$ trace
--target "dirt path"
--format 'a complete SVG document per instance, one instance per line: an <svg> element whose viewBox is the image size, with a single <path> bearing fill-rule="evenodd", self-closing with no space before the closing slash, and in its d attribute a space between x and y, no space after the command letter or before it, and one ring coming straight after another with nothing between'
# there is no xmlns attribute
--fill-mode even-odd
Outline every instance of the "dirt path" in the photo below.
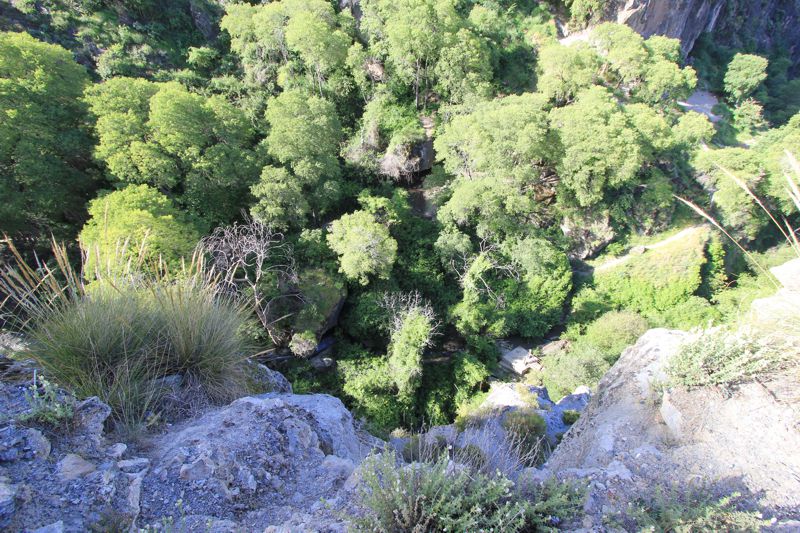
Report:
<svg viewBox="0 0 800 533"><path fill-rule="evenodd" d="M706 226L702 225L697 225L683 229L678 233L655 243L643 246L638 249L645 251L656 249L669 245L674 242L687 238L699 231L703 231ZM601 264L587 270L581 270L577 273L582 273L587 275L592 272L596 273L611 269L623 264L639 254L629 252L623 256L607 260Z"/></svg>

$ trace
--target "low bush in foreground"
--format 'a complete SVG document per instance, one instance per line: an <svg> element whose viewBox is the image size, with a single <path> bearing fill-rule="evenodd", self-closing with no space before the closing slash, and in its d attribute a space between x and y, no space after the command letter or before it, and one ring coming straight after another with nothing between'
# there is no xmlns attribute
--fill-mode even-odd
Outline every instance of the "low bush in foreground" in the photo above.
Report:
<svg viewBox="0 0 800 533"><path fill-rule="evenodd" d="M548 483L517 490L513 482L501 474L487 475L455 462L444 456L432 462L399 466L393 453L384 453L367 459L362 467L362 481L358 494L359 502L363 515L352 517L355 531L380 531L388 533L438 531L549 531L580 512L584 494L573 486L553 481Z"/></svg>
<svg viewBox="0 0 800 533"><path fill-rule="evenodd" d="M512 440L519 442L523 449L535 452L528 456L528 464L525 466L534 466L543 460L546 456L549 449L546 437L546 423L543 417L537 413L534 409L521 409L507 413L502 423L505 430L510 433Z"/></svg>
<svg viewBox="0 0 800 533"><path fill-rule="evenodd" d="M740 506L740 494L736 493L720 498L713 497L711 490L702 489L680 490L676 488L666 489L658 487L652 498L640 501L633 507L623 521L632 521L638 531L687 533L709 531L758 532L769 523L758 512L742 510Z"/></svg>
<svg viewBox="0 0 800 533"><path fill-rule="evenodd" d="M760 376L765 376L781 368L786 362L786 355L776 346L771 346L753 333L746 330L732 331L728 328L720 327L704 331L682 345L678 353L668 364L667 373L675 384L686 386L734 385L746 382Z"/></svg>

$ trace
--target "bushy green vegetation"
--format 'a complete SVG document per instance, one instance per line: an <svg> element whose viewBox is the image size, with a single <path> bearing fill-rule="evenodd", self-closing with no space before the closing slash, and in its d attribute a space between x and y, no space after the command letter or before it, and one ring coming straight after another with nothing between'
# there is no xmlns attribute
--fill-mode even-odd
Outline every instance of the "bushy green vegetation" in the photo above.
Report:
<svg viewBox="0 0 800 533"><path fill-rule="evenodd" d="M730 386L750 381L759 376L766 376L778 370L791 359L790 351L777 343L777 339L768 339L755 332L745 330L733 331L723 327L702 332L682 345L677 355L670 360L667 372L674 383L688 387L713 385Z"/></svg>
<svg viewBox="0 0 800 533"><path fill-rule="evenodd" d="M546 429L546 421L533 409L529 408L512 411L506 414L503 420L502 424L505 430L510 433L511 439L519 442L522 448L529 451L527 466L533 466L546 457L548 451L548 444L545 437Z"/></svg>
<svg viewBox="0 0 800 533"><path fill-rule="evenodd" d="M321 389L339 394L379 432L452 422L483 390L498 361L497 339L517 335L535 343L563 325L570 347L545 359L545 371L536 377L558 395L595 382L647 326L689 327L732 318L740 305L763 293L764 281L705 229L607 268L581 264L614 236L616 252L628 253L638 239L660 240L657 232L688 223L673 196L680 195L707 209L750 249L764 249L777 240L765 214L727 173L731 172L784 216L797 216L782 178L800 139L788 63L778 56L762 57L701 42L694 69L683 59L679 41L655 35L645 39L626 26L600 22L608 5L596 0L551 1L362 0L360 20L349 7L325 0L292 0L214 5L186 0L68 2L49 0L9 6L17 33L0 33L0 164L3 174L0 228L21 243L25 257L53 260L40 246L42 238L77 239L87 259L80 283L93 289L77 296L51 326L66 338L94 313L101 327L113 332L110 315L132 316L128 343L152 329L160 339L157 367L205 367L173 346L209 342L195 328L240 330L241 311L223 295L246 302L246 335L306 392ZM218 276L202 290L174 280L145 289L101 282L134 268L142 279L180 270L201 240ZM696 88L698 76L725 98L718 125L678 104ZM583 41L561 46L554 14L569 17L572 28L594 25ZM118 345L108 339L108 353L155 353L152 344ZM317 371L307 361L322 352L336 361L335 370ZM150 364L117 372L120 381L138 382ZM63 387L77 381L56 371L47 370ZM186 320L192 303L197 323ZM77 250L68 260L78 270Z"/></svg>
<svg viewBox="0 0 800 533"><path fill-rule="evenodd" d="M570 485L551 481L540 487L526 487L525 498L512 482L499 473L488 475L471 470L468 466L453 466L446 454L424 465L398 465L393 453L385 453L367 459L363 469L359 503L364 513L353 517L355 531L466 531L495 529L505 531L549 531L555 525L574 517L579 511L583 497L581 491Z"/></svg>
<svg viewBox="0 0 800 533"><path fill-rule="evenodd" d="M640 502L632 508L626 520L639 530L646 531L671 531L682 532L720 530L750 532L760 531L770 522L762 517L760 513L741 509L741 496L737 493L715 498L711 488L692 488L688 490L682 489L657 487L652 499Z"/></svg>
<svg viewBox="0 0 800 533"><path fill-rule="evenodd" d="M84 127L87 120L85 106L80 96L90 80L85 68L76 63L68 52L59 46L43 43L24 33L0 33L0 114L3 118L0 134L0 166L3 170L3 178L0 183L0 232L35 234L52 232L61 237L74 236L75 227L83 219L81 207L94 189L91 177L82 172L92 147Z"/></svg>

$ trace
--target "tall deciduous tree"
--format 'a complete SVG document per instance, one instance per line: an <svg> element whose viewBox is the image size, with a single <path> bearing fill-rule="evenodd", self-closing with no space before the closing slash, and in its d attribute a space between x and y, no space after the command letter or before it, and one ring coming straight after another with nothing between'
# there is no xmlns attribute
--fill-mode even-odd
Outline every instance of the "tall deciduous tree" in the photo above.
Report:
<svg viewBox="0 0 800 533"><path fill-rule="evenodd" d="M601 87L592 87L579 94L575 103L552 112L552 125L557 131L563 147L563 153L558 168L560 179L560 201L573 201L583 208L601 201L607 190L617 188L632 181L645 160L641 135L633 125L622 107L608 90Z"/></svg>
<svg viewBox="0 0 800 533"><path fill-rule="evenodd" d="M190 92L178 83L155 83L139 79L115 78L89 88L86 97L97 119L96 129L99 140L94 156L105 164L110 178L128 183L147 183L173 195L183 206L214 224L229 221L237 216L249 199L249 188L256 181L263 162L263 156L255 145L255 131L243 112L217 95L208 98Z"/></svg>
<svg viewBox="0 0 800 533"><path fill-rule="evenodd" d="M416 104L418 107L426 101L428 93L432 86L432 75L441 51L450 41L458 29L459 18L453 0L369 0L363 3L365 16L363 26L369 36L373 48L379 50L386 56L395 76L412 85Z"/></svg>
<svg viewBox="0 0 800 533"><path fill-rule="evenodd" d="M80 97L89 81L85 68L77 64L70 53L59 46L43 43L25 33L0 33L0 176L0 232L54 232L61 235L70 234L72 225L81 221L86 200L93 187L86 170L90 162L90 143L84 129L87 109Z"/></svg>
<svg viewBox="0 0 800 533"><path fill-rule="evenodd" d="M79 239L82 247L88 254L87 268L90 273L96 268L115 268L115 261L124 261L131 257L138 258L139 250L144 250L144 259L154 261L161 259L173 267L178 266L182 258L190 256L200 238L200 234L184 213L175 208L171 200L149 185L134 185L109 193L91 201L89 207L90 218L80 233Z"/></svg>
<svg viewBox="0 0 800 533"><path fill-rule="evenodd" d="M329 246L339 256L340 270L348 279L366 285L369 281L370 276L388 279L397 255L397 243L390 235L386 226L376 221L373 215L365 211L358 211L353 213L345 215L332 223L327 239Z"/></svg>
<svg viewBox="0 0 800 533"><path fill-rule="evenodd" d="M288 89L297 75L305 74L320 93L327 88L327 81L334 72L343 68L353 39L347 32L340 15L336 14L331 3L324 0L282 0L262 5L233 4L226 6L226 14L219 25L231 35L231 48L240 58L249 82L272 91L278 84Z"/></svg>
<svg viewBox="0 0 800 533"><path fill-rule="evenodd" d="M762 57L755 55L737 53L729 64L724 79L724 85L726 93L737 103L742 101L755 92L767 77L767 72L768 60Z"/></svg>

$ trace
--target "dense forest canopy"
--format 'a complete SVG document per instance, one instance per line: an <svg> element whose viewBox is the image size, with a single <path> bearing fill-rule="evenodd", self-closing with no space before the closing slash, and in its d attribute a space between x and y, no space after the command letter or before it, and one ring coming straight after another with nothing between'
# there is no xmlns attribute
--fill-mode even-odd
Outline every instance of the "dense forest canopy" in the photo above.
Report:
<svg viewBox="0 0 800 533"><path fill-rule="evenodd" d="M674 196L686 197L711 212L746 248L761 251L778 242L766 214L726 175L732 172L778 213L793 216L783 179L789 151L800 155L800 91L784 56L726 48L705 35L687 58L678 40L656 35L644 38L625 25L600 22L602 1L551 2L490 0L362 0L356 10L325 0L288 0L218 4L197 1L101 0L80 3L18 0L2 10L9 15L0 38L0 228L33 255L52 236L76 244L95 261L120 260L119 242L177 267L204 241L218 261L227 253L256 254L231 281L243 298L252 298L252 340L281 361L298 390L336 390L378 430L448 422L483 389L499 358L495 340L512 337L535 342L561 334L572 347L545 360L543 374L528 377L566 394L576 385L596 382L624 345L648 326L692 326L723 318L762 289L735 249L706 228L648 260L631 259L623 269L603 270L585 262L604 252L607 257L700 222ZM702 109L686 104L698 90L714 92L715 108ZM559 19L575 31L591 23L585 38L562 44ZM219 236L229 229L262 247L238 248ZM308 362L324 348L335 368L316 369Z"/></svg>

